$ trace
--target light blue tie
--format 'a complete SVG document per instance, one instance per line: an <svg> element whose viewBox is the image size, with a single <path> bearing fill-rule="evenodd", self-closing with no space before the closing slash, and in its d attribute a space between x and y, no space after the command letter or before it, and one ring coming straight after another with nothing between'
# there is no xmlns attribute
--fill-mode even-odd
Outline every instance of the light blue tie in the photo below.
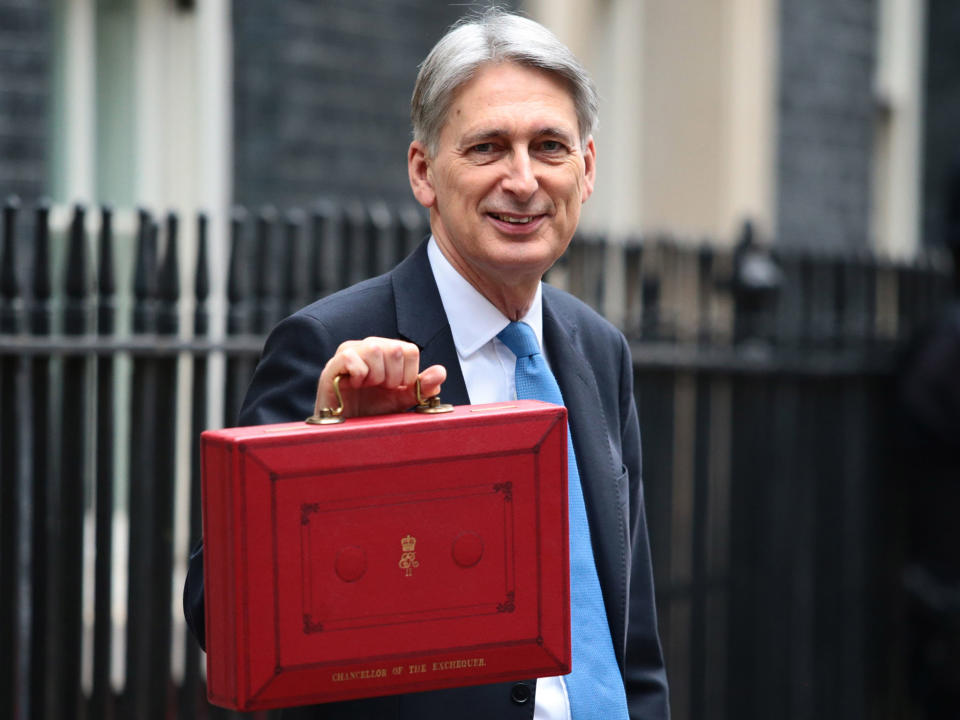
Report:
<svg viewBox="0 0 960 720"><path fill-rule="evenodd" d="M617 665L592 550L582 489L571 437L568 426L568 487L570 550L570 582L572 621L572 673L565 677L573 720L628 720L628 714L623 681ZM560 389L541 352L533 329L526 323L512 322L497 336L516 356L515 379L518 399L538 399L558 405L564 405Z"/></svg>

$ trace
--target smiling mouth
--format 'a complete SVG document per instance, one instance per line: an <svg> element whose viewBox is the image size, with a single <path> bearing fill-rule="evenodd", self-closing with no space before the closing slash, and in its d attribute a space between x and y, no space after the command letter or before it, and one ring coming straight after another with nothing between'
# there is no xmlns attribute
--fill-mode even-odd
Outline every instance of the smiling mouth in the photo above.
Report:
<svg viewBox="0 0 960 720"><path fill-rule="evenodd" d="M532 222L541 216L537 215L519 216L513 216L496 213L489 213L489 215L495 219L512 224L526 224Z"/></svg>

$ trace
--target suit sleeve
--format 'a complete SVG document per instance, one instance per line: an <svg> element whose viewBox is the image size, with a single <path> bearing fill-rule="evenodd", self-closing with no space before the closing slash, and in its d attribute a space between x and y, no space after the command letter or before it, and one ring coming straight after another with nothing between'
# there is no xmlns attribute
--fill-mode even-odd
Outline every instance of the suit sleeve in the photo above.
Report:
<svg viewBox="0 0 960 720"><path fill-rule="evenodd" d="M630 717L634 720L668 720L670 716L667 680L657 625L651 557L643 493L640 430L633 386L633 365L626 339L621 339L621 436L623 462L628 471L632 552L625 680Z"/></svg>

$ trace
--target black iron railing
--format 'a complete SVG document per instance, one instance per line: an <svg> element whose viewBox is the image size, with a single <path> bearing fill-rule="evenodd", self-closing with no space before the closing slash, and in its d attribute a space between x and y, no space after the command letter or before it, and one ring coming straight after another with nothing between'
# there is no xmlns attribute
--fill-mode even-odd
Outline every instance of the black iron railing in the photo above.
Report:
<svg viewBox="0 0 960 720"><path fill-rule="evenodd" d="M185 549L200 539L198 436L203 428L232 425L267 330L283 316L313 299L389 268L421 241L429 230L420 212L359 203L321 203L308 211L236 210L226 221L230 257L223 268L210 268L210 219L139 212L133 234L116 232L113 212L75 207L66 233L52 227L50 207L31 207L32 241L19 237L28 210L9 200L4 208L0 282L0 568L5 588L0 595L0 716L14 718L185 718L226 716L203 701L202 656L177 617ZM894 551L883 531L884 402L898 347L948 297L948 271L933 258L899 263L870 256L770 250L746 232L734 248L688 244L665 238L612 241L596 235L579 236L548 278L610 315L631 340L644 449L644 478L661 619L676 718L873 718L885 696L878 628L888 617L875 595L884 585L883 565ZM226 274L224 303L211 298L211 273ZM133 258L130 288L117 281L120 257ZM62 282L52 281L56 258L62 258ZM186 222L192 224L190 247L181 247ZM195 269L185 286L183 264Z"/></svg>

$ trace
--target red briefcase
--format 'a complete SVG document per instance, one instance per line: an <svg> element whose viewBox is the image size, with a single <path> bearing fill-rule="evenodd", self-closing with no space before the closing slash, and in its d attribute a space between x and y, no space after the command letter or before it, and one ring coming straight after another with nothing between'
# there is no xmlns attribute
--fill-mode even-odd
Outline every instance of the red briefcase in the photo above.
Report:
<svg viewBox="0 0 960 720"><path fill-rule="evenodd" d="M562 674L570 671L570 635L566 473L566 411L562 407L527 400L493 405L455 407L448 414L402 414L351 419L340 425L283 424L203 432L202 438L203 518L208 697L212 703L244 711Z"/></svg>

